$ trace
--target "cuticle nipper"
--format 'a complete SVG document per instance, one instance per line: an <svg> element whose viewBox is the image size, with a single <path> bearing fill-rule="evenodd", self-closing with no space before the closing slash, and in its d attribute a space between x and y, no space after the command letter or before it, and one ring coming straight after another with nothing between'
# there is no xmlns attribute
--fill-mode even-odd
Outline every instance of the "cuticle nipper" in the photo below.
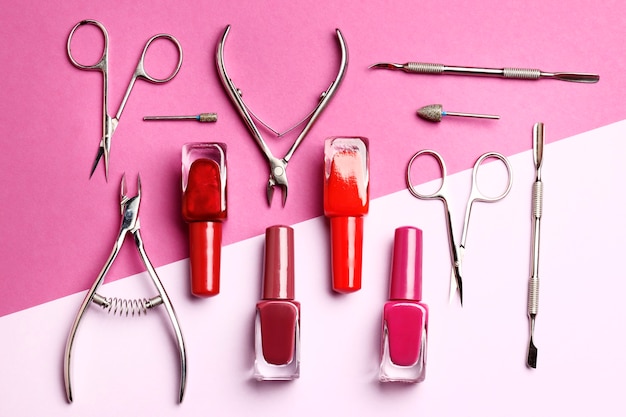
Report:
<svg viewBox="0 0 626 417"><path fill-rule="evenodd" d="M113 249L104 266L85 297L71 328L67 341L64 356L64 377L65 389L68 402L73 402L71 378L71 366L72 352L74 341L78 327L89 305L93 303L107 310L115 315L144 314L150 309L162 304L165 308L170 321L178 349L180 364L180 387L178 399L182 403L186 384L186 350L180 326L172 304L156 272L145 251L143 241L140 233L139 208L141 197L141 181L139 176L137 180L137 195L130 197L126 196L126 182L124 174L121 181L120 198L120 206L122 219L120 230ZM128 233L133 235L134 241L141 258L153 283L157 290L158 295L152 298L131 300L104 297L96 292L102 284L107 273L118 255Z"/></svg>
<svg viewBox="0 0 626 417"><path fill-rule="evenodd" d="M224 62L224 45L231 26L228 24L217 46L216 60L219 76L229 96L248 129L267 160L269 165L270 171L266 192L268 203L271 207L274 187L281 187L283 192L282 201L284 207L287 198L288 184L286 171L288 163L307 134L338 88L346 72L348 57L347 46L339 28L336 32L341 52L340 68L336 77L327 90L321 94L318 104L306 120L306 124L283 158L278 158L273 155L254 121L254 115L243 101L241 92L235 85L227 73Z"/></svg>

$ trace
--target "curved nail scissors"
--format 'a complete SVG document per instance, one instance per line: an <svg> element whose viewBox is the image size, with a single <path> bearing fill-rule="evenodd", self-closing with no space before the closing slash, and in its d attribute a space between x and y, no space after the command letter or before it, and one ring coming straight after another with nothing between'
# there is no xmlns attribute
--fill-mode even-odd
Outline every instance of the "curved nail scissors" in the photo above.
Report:
<svg viewBox="0 0 626 417"><path fill-rule="evenodd" d="M182 64L183 55L182 48L178 40L170 34L158 34L150 38L145 45L135 70L128 85L126 92L118 109L116 114L113 118L109 115L108 108L108 87L109 83L108 76L108 51L109 39L107 30L100 22L93 20L83 20L75 25L69 34L66 47L68 56L72 64L76 67L82 70L94 70L102 72L103 76L103 129L98 151L90 173L90 179L93 174L100 160L104 155L105 178L108 182L109 164L109 157L111 145L111 139L118 125L122 113L135 83L138 78L155 84L164 83L169 81L176 76ZM104 37L104 46L102 54L99 60L95 64L89 65L80 64L73 56L71 50L71 43L76 30L80 27L86 25L94 25L101 31ZM157 78L149 75L146 71L144 66L145 58L148 49L153 42L160 38L170 40L176 47L178 51L178 62L172 73L168 76L164 78Z"/></svg>
<svg viewBox="0 0 626 417"><path fill-rule="evenodd" d="M235 85L227 73L224 62L224 45L230 29L230 24L225 30L218 44L216 56L216 61L219 75L223 85L251 134L267 160L269 165L270 171L266 192L268 203L271 206L274 189L277 185L283 191L282 203L284 207L287 198L288 184L286 170L289 161L307 134L338 88L345 74L348 60L347 46L339 29L336 29L341 55L340 67L337 76L325 92L321 94L319 102L306 121L305 126L283 158L279 159L273 155L255 123L253 114L243 101L241 92Z"/></svg>
<svg viewBox="0 0 626 417"><path fill-rule="evenodd" d="M496 152L488 152L480 156L473 167L471 190L467 201L460 244L457 248L455 241L450 211L447 198L447 171L445 163L440 154L432 150L422 150L413 155L408 164L406 175L407 188L414 197L425 200L434 199L442 200L444 206L452 270L450 286L450 301L458 290L461 306L463 302L462 271L462 264L465 248L472 206L474 202L495 202L504 198L509 192L512 186L513 178L511 165L505 156ZM412 166L415 160L423 155L430 155L436 160L441 170L442 178L440 187L431 194L424 194L419 192L411 179ZM499 159L504 165L508 176L508 181L505 190L500 194L494 197L486 195L480 191L477 180L479 168L484 161L491 158Z"/></svg>
<svg viewBox="0 0 626 417"><path fill-rule="evenodd" d="M64 356L64 380L67 399L70 404L73 400L71 380L71 362L73 345L78 327L89 305L93 303L116 314L122 315L146 313L147 310L163 304L165 308L173 329L179 353L181 379L180 380L179 403L183 400L186 382L186 350L180 326L172 304L156 272L145 251L143 241L140 234L139 207L141 199L141 182L139 176L137 182L137 196L127 197L125 175L121 180L120 205L122 218L120 230L113 249L103 268L87 294L72 325L67 341ZM117 256L128 233L133 235L136 247L151 279L159 294L151 299L135 300L123 300L116 298L109 298L102 296L96 292L103 282L106 275Z"/></svg>

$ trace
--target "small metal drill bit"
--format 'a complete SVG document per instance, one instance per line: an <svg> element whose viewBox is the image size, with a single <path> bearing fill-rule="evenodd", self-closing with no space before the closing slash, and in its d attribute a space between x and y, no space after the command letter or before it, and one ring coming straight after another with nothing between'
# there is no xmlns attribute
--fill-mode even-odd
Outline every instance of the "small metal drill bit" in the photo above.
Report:
<svg viewBox="0 0 626 417"><path fill-rule="evenodd" d="M194 120L200 122L217 122L217 113L202 113L198 115L169 116L146 116L142 119L145 121L162 120Z"/></svg>
<svg viewBox="0 0 626 417"><path fill-rule="evenodd" d="M466 117L471 118L498 119L501 117L497 115L478 114L466 113L444 111L441 104L432 104L422 107L417 110L417 115L421 118L428 121L435 122L440 122L444 116Z"/></svg>
<svg viewBox="0 0 626 417"><path fill-rule="evenodd" d="M403 64L391 63L378 63L372 65L368 68L381 69L400 70L409 73L427 74L484 76L514 79L532 80L536 80L544 78L565 81L584 83L597 83L600 79L599 74L570 72L547 72L536 69L518 68L485 68L473 67L451 66L440 64L413 62L408 62Z"/></svg>
<svg viewBox="0 0 626 417"><path fill-rule="evenodd" d="M536 176L532 191L532 230L531 263L531 274L528 286L528 315L530 322L530 335L527 362L527 366L531 368L536 368L537 356L537 349L533 340L536 316L538 311L539 281L538 271L539 263L540 223L542 212L543 184L541 180L541 171L543 155L544 139L544 127L543 123L536 123L533 130L533 154Z"/></svg>

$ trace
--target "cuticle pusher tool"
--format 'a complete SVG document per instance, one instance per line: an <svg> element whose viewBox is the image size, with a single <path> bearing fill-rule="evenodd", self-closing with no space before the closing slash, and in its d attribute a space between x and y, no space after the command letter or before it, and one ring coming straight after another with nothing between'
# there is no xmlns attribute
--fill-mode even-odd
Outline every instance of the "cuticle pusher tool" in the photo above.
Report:
<svg viewBox="0 0 626 417"><path fill-rule="evenodd" d="M597 83L600 79L599 74L571 72L547 72L536 69L518 68L491 68L450 66L442 64L413 62L408 62L403 64L391 63L378 63L372 65L368 68L381 69L400 70L409 73L444 75L459 75L482 76L526 80L553 79L565 81L584 83Z"/></svg>
<svg viewBox="0 0 626 417"><path fill-rule="evenodd" d="M531 368L536 368L537 356L537 349L534 343L534 336L535 320L538 310L539 282L538 272L539 262L540 232L540 222L542 215L543 185L541 178L541 170L543 157L544 137L544 127L543 123L535 123L533 131L533 156L536 174L535 182L533 183L532 194L532 229L531 252L531 274L528 285L528 316L530 321L529 326L529 343L527 361L527 366Z"/></svg>

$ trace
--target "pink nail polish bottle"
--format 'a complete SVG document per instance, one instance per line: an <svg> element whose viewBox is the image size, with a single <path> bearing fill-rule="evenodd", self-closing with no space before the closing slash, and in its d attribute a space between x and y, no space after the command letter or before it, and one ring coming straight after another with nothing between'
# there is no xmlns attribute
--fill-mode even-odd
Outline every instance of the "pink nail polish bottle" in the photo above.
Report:
<svg viewBox="0 0 626 417"><path fill-rule="evenodd" d="M300 303L294 300L294 229L287 226L271 226L266 229L265 260L262 295L262 300L257 303L255 326L255 353L254 376L257 380L292 380L299 377L300 345Z"/></svg>
<svg viewBox="0 0 626 417"><path fill-rule="evenodd" d="M422 294L422 230L412 227L403 227L396 229L395 234L391 274L389 300L384 306L382 326L382 351L379 378L381 382L401 382L414 383L423 381L425 377L426 362L428 319L428 307L420 302Z"/></svg>

